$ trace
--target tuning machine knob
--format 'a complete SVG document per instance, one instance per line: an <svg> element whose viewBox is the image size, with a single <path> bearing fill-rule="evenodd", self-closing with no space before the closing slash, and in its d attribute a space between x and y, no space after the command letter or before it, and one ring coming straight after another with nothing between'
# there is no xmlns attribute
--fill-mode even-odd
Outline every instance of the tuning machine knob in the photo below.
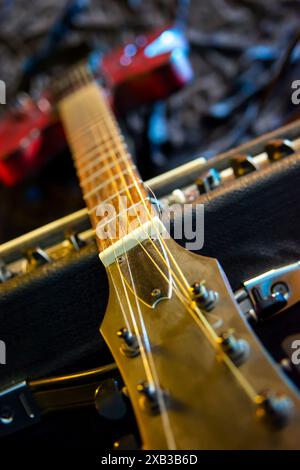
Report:
<svg viewBox="0 0 300 470"><path fill-rule="evenodd" d="M199 177L196 180L196 185L200 194L204 194L209 192L213 190L219 186L221 182L221 178L220 174L217 169L212 168L207 172L203 174Z"/></svg>
<svg viewBox="0 0 300 470"><path fill-rule="evenodd" d="M235 177L238 178L255 171L259 169L258 168L254 160L250 155L242 154L243 155L238 155L231 158L231 166Z"/></svg>
<svg viewBox="0 0 300 470"><path fill-rule="evenodd" d="M66 232L66 238L69 242L72 248L76 251L78 251L86 245L86 244L80 237L78 233L72 230Z"/></svg>
<svg viewBox="0 0 300 470"><path fill-rule="evenodd" d="M28 249L25 253L25 257L26 257L30 266L33 267L41 266L45 264L51 263L52 259L51 258L46 251L39 247L37 247L32 249Z"/></svg>
<svg viewBox="0 0 300 470"><path fill-rule="evenodd" d="M127 408L121 391L119 390L118 385L115 379L106 379L100 384L95 393L95 405L98 412L100 416L110 420L118 420L123 418L127 412Z"/></svg>
<svg viewBox="0 0 300 470"><path fill-rule="evenodd" d="M177 204L185 204L186 202L186 197L184 193L181 189L176 189L172 192L171 197L172 201Z"/></svg>
<svg viewBox="0 0 300 470"><path fill-rule="evenodd" d="M287 139L276 139L269 141L265 146L265 151L267 154L270 161L270 162L274 162L282 159L286 157L295 153L295 148L293 142Z"/></svg>

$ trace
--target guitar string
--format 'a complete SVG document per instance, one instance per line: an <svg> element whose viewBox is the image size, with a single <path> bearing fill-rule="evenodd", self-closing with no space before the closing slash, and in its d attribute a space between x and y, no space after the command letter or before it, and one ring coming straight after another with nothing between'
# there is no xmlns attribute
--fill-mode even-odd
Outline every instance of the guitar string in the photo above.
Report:
<svg viewBox="0 0 300 470"><path fill-rule="evenodd" d="M135 236L134 238L152 262L156 268L167 282L170 282L168 278L159 267L153 258L145 248L143 244ZM171 272L172 276L179 282L178 278L175 273L166 263L165 257L163 255L159 250L154 242L149 238L154 244L156 250L162 258L167 267ZM183 294L179 291L176 283L174 283L174 289L179 299L179 300L183 301L185 299L186 302L190 302L190 295L186 298L184 298ZM132 203L133 200L130 192L126 191ZM142 226L140 218L137 212L135 210L137 218L140 222L140 226ZM205 329L204 332L210 341L212 341L208 335ZM215 341L217 337L216 333L214 331L214 336L213 341ZM95 129L101 134L99 127ZM125 185L125 178L123 182ZM142 199L140 202L143 203ZM185 289L185 294L187 292ZM144 233L147 235L147 232ZM133 178L134 180L134 175Z"/></svg>
<svg viewBox="0 0 300 470"><path fill-rule="evenodd" d="M163 258L164 260L165 262L165 258ZM143 245L142 248L144 249ZM159 254L161 255L160 251ZM129 196L131 196L130 193ZM150 254L148 253L147 253L148 255ZM155 263L156 267L158 266L156 265ZM95 127L97 127L96 125Z"/></svg>
<svg viewBox="0 0 300 470"><path fill-rule="evenodd" d="M127 324L125 325L128 327L128 331L132 330L131 329L127 319L125 317L126 321ZM78 163L76 159L75 161L76 167ZM72 143L72 137L70 134L70 139ZM111 170L110 173L112 173Z"/></svg>
<svg viewBox="0 0 300 470"><path fill-rule="evenodd" d="M166 280L169 282L169 279ZM144 248L143 246L142 248ZM148 253L147 252L147 254L148 254ZM176 287L176 286L175 285L175 287Z"/></svg>
<svg viewBox="0 0 300 470"><path fill-rule="evenodd" d="M199 319L204 328L206 335L215 348L219 353L226 364L249 397L253 401L256 403L257 393L250 384L241 373L239 369L235 365L228 355L224 353L218 345L217 340L219 338L212 326L210 325L205 316L201 311L194 300L188 307L189 312L193 315L193 317L199 325ZM184 275L179 267L168 247L166 246L168 253L171 255L173 263L175 260L175 265L184 278L185 279ZM137 190L141 196L140 189L137 184ZM148 212L148 207L144 204L144 200L142 202ZM207 334L208 332L211 336L211 339ZM134 176L132 172L132 177L134 181ZM160 237L163 242L165 241ZM197 316L195 318L195 312ZM150 218L152 216L149 214ZM159 252L160 256L162 254ZM128 195L131 197L131 194ZM158 234L160 236L159 231Z"/></svg>
<svg viewBox="0 0 300 470"><path fill-rule="evenodd" d="M190 290L186 290L186 292L189 296L190 293ZM114 156L113 151L111 155L110 155L113 160ZM136 185L136 179L134 176L134 183L132 184ZM108 130L112 130L108 127L107 128ZM99 126L98 129L97 126L94 126L99 130ZM83 169L83 171L86 169L81 168L82 171ZM178 277L177 280L179 283L180 281L178 279ZM131 195L128 192L129 196ZM187 287L190 289L190 286ZM176 276L174 272L175 277ZM124 158L123 161L124 163ZM111 133L110 135L112 135ZM125 148L124 149L125 151Z"/></svg>
<svg viewBox="0 0 300 470"><path fill-rule="evenodd" d="M108 135L107 132L106 135ZM148 252L147 254L149 255ZM144 248L143 246L142 248ZM160 254L161 254L161 253L160 252ZM157 266L157 265L156 264L156 266Z"/></svg>
<svg viewBox="0 0 300 470"><path fill-rule="evenodd" d="M223 360L232 371L232 372L243 387L248 393L251 399L255 399L257 395L249 385L244 379L244 378L237 369L232 362L228 356L223 354ZM190 313L194 314L194 310ZM195 319L198 320L198 319L199 318Z"/></svg>
<svg viewBox="0 0 300 470"><path fill-rule="evenodd" d="M159 251L155 244L154 244L156 252L157 250L160 256L163 260L165 263L165 257L163 257L162 253ZM176 275L174 271L172 271L173 276L175 277L178 283L180 283L180 282L177 275ZM127 191L125 187L125 191L127 192L128 196L131 200L132 203L133 201L131 195L128 190ZM126 182L126 180L120 176L121 179L123 179L124 186ZM142 225L140 219L138 215L137 219L138 218L140 225L140 226ZM186 293L189 297L190 291L189 293L186 289ZM143 230L145 234L147 237L148 239L148 234ZM98 131L101 135L99 128L97 128ZM140 200L139 204L142 204L142 201ZM132 208L134 209L133 205L130 209ZM132 184L135 185L135 182ZM135 176L134 179L135 180L136 180ZM170 268L169 264L168 267L169 268ZM175 284L175 288L177 287ZM182 288L183 290L183 285ZM96 131L96 128L95 129Z"/></svg>
<svg viewBox="0 0 300 470"><path fill-rule="evenodd" d="M124 242L123 240L123 245L126 262L130 277L131 284L133 289L135 302L138 313L140 327L142 331L141 333L137 324L134 312L128 296L128 292L124 282L123 273L121 272L121 268L118 262L116 264L126 297L127 304L130 308L131 317L134 327L135 333L143 359L144 368L147 376L147 369L148 371L148 380L149 386L154 385L156 392L159 409L161 410L161 417L166 437L167 443L169 449L176 449L175 441L168 415L167 408L165 401L159 382L156 367L153 359L153 355L151 349L151 345L141 309L139 299L136 291L135 282L128 257L127 251L125 249ZM115 181L112 182L116 190L118 189ZM118 201L123 204L118 194ZM106 172L112 174L111 168ZM110 271L111 278L113 276L111 269ZM115 249L113 247L115 256L116 257ZM146 356L147 353L148 359Z"/></svg>
<svg viewBox="0 0 300 470"><path fill-rule="evenodd" d="M148 252L140 242L137 238L136 240L140 245L143 250L153 263L160 273L165 279L168 283L169 281L169 279L168 279ZM127 190L128 195L130 198L133 203L133 201L131 195ZM100 132L100 129L95 126L95 130L99 130L97 131ZM181 302L183 299L183 298L181 295L180 298ZM205 329L204 331L207 337L207 332ZM177 288L176 284L174 285L175 289ZM215 340L217 336L215 333L215 337L214 340ZM165 261L165 258L162 259ZM139 218L138 214L137 217ZM177 294L179 295L178 291ZM159 253L161 254L160 251ZM190 300L189 298L188 300ZM211 339L210 337L209 339ZM169 269L169 266L168 267Z"/></svg>
<svg viewBox="0 0 300 470"><path fill-rule="evenodd" d="M184 276L184 281L186 285L186 289L183 285L174 271L172 271L172 274L176 280L188 297L190 297L191 293L191 288ZM155 250L165 263L165 259L160 251L157 247L151 238L149 240ZM136 179L135 175L131 171L128 164L128 172L130 173L136 188L139 193L139 189L136 183ZM155 227L153 223L153 226L162 244L163 244L166 249L167 247L156 226ZM147 234L143 228L139 217L137 217L140 223L141 228L144 232L145 236ZM131 192L126 191L130 200L132 202ZM152 220L152 216L149 211L147 206L148 217ZM121 156L124 164L126 165L126 161L121 153ZM116 162L116 167L120 168L119 163ZM100 133L99 127L95 129ZM141 202L142 204L142 196L140 192ZM123 179L123 183L126 181L120 176L121 179ZM124 151L126 151L126 147L124 147ZM107 123L104 124L108 127ZM114 128L111 129L114 131Z"/></svg>
<svg viewBox="0 0 300 470"><path fill-rule="evenodd" d="M129 261L126 253L128 268L130 273L131 279L131 283L134 289L134 295L136 303L137 308L139 312L140 321L143 331L142 337L147 340L148 345L147 348L149 357L152 363L151 365L151 369L152 376L150 381L149 379L149 384L153 383L156 387L159 406L162 412L162 417L164 421L164 427L169 449L176 448L175 441L171 429L169 421L167 419L166 406L164 402L164 398L160 389L157 376L153 377L153 372L156 372L152 354L149 356L149 351L150 343L143 319L137 295ZM128 305L130 309L132 320L134 324L136 332L135 332L137 337L140 342L139 347L140 345L141 355L145 352L145 347L141 340L141 335L138 329L129 299L127 290L124 284L124 280L121 271L120 274L121 280L123 287ZM149 371L147 362L144 356L144 368ZM112 274L110 270L111 278L116 290L116 285ZM117 262L118 270L121 270L119 265ZM111 170L108 172L112 174Z"/></svg>
<svg viewBox="0 0 300 470"><path fill-rule="evenodd" d="M224 357L225 362L227 362L229 367L232 368L229 366L233 365L231 361L230 362L230 358L226 355L226 357ZM249 394L250 394L252 397L254 393L255 397L257 395L254 391L253 393L253 388L251 391L248 387ZM198 314L199 312L202 316L203 315L202 312L199 311ZM212 326L208 324L209 329ZM244 386L244 388L247 388L247 387ZM214 335L215 333L213 329ZM229 363L228 361L229 359ZM139 188L138 189L139 191Z"/></svg>
<svg viewBox="0 0 300 470"><path fill-rule="evenodd" d="M257 392L253 388L230 358L220 347L217 341L219 337L213 328L208 321L203 313L197 305L195 301L191 301L190 305L186 306L187 309L199 326L202 325L205 329L201 328L207 338L213 346L219 353L222 359L235 377L237 381L247 394L252 402L257 403ZM153 224L156 230L158 235L161 239L162 243L166 246L166 249L177 269L185 280L185 277L165 242L156 228L155 224ZM142 201L145 207L146 211L148 211L148 207L144 203L144 201ZM140 194L140 189L137 185L136 189ZM160 252L157 253L162 256ZM187 283L188 287L190 285ZM134 174L132 177L134 178ZM152 242L151 237L150 240ZM130 173L130 167L129 170Z"/></svg>

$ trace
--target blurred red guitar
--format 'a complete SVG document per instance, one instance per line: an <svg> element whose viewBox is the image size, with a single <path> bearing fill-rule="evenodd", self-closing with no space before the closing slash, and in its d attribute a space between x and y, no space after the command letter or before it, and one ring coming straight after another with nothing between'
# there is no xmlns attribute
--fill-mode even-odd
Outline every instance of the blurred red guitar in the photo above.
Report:
<svg viewBox="0 0 300 470"><path fill-rule="evenodd" d="M192 79L193 74L188 55L188 46L183 34L176 27L157 31L149 35L140 35L131 42L103 57L95 51L90 56L87 61L95 76L103 83L110 97L111 106L117 114L121 114L142 104L147 104L165 98L182 87ZM9 109L5 116L0 121L0 182L8 186L15 185L29 175L38 170L48 158L54 156L67 147L65 136L61 124L53 111L50 92L46 91L36 101L26 95L20 97L17 104Z"/></svg>

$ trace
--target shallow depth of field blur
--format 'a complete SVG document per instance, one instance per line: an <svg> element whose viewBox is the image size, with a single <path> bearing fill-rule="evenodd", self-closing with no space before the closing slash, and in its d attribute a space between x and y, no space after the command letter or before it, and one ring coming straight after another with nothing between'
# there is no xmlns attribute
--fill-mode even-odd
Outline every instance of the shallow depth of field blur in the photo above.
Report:
<svg viewBox="0 0 300 470"><path fill-rule="evenodd" d="M165 128L165 140L158 152L150 156L150 165L142 165L147 152L145 138L152 109L145 107L131 113L120 123L140 168L144 180L201 155L209 157L297 118L300 109L291 103L291 82L300 78L300 55L297 44L297 38L300 34L300 1L284 0L191 0L189 10L186 33L190 43L190 55L196 77L189 86L170 97L163 105L162 117ZM94 44L107 51L142 32L148 32L159 27L172 24L178 13L178 0L91 0L89 9L79 17L77 26L60 45L60 61L52 65L30 83L29 92L35 94L53 73L57 76L64 71L64 56L70 46L81 47ZM19 235L78 209L84 205L69 153L65 152L45 165L42 171L15 188L0 187L0 243ZM43 43L51 26L65 3L61 0L2 0L0 7L0 79L6 81L8 103L14 99L20 80L23 64ZM5 113L8 105L1 105L0 114Z"/></svg>

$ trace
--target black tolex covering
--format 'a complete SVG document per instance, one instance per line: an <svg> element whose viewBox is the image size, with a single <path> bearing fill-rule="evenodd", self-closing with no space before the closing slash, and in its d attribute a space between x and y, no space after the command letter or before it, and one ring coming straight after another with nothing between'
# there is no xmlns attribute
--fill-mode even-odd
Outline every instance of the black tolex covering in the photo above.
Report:
<svg viewBox="0 0 300 470"><path fill-rule="evenodd" d="M108 296L106 274L98 259L96 246L92 245L59 261L41 267L28 276L13 279L0 286L0 336L7 344L7 365L0 368L0 386L7 385L13 381L44 376L76 368L80 365L91 366L93 361L106 360L109 356L98 329L105 310ZM205 205L205 243L201 254L218 258L235 290L242 281L267 270L299 259L300 221L300 159L296 156L291 156L260 171L236 180L229 187L222 187L201 198Z"/></svg>

